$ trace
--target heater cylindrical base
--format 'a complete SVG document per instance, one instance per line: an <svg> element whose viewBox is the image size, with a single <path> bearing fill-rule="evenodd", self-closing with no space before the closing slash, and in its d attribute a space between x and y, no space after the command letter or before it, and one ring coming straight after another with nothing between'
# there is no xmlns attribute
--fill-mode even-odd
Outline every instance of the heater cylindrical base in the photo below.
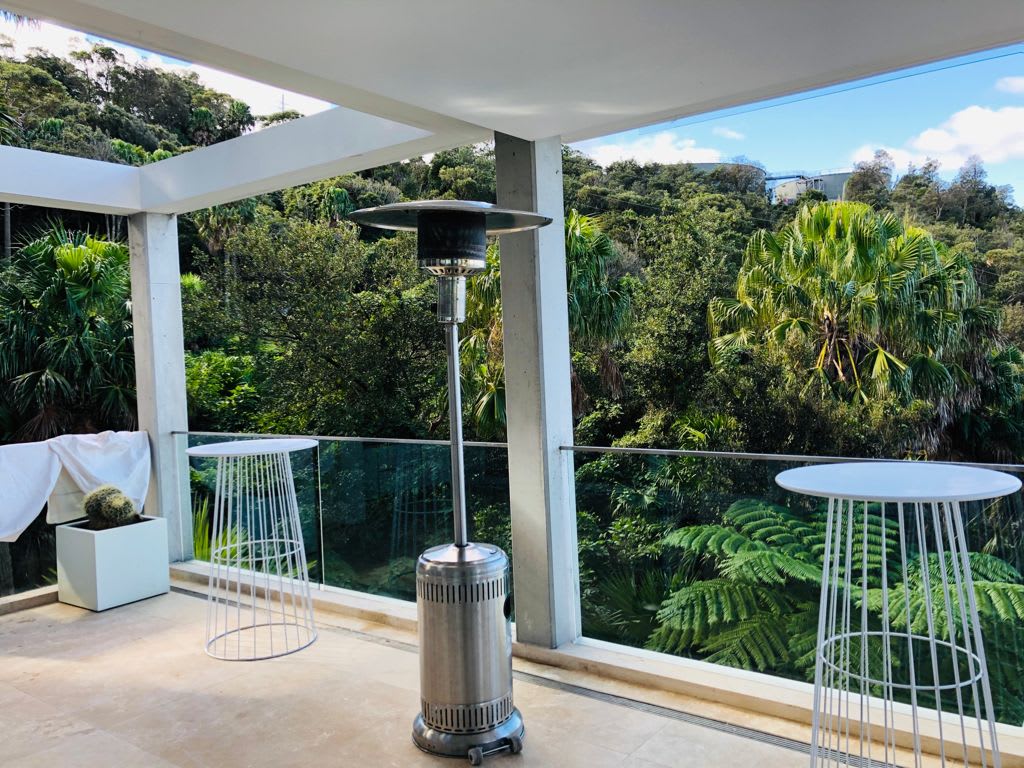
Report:
<svg viewBox="0 0 1024 768"><path fill-rule="evenodd" d="M507 751L514 753L521 751L525 730L523 720L517 708L512 710L512 714L503 722L488 731L477 733L451 733L438 730L426 724L421 714L415 718L413 730L413 742L421 750L428 753L443 756L468 758L473 765L479 765L482 758L490 754Z"/></svg>

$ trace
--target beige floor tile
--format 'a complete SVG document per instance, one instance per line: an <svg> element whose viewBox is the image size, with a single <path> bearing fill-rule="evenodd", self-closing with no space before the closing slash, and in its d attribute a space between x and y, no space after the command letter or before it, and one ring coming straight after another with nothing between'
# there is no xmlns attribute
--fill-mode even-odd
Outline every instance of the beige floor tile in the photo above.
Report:
<svg viewBox="0 0 1024 768"><path fill-rule="evenodd" d="M95 729L86 722L70 717L63 711L23 693L8 685L0 684L0 752L4 759L2 763L58 746L70 737L91 732Z"/></svg>
<svg viewBox="0 0 1024 768"><path fill-rule="evenodd" d="M710 765L748 765L760 768L801 768L807 764L808 757L803 753L689 724L676 721L670 723L633 753L631 757L654 765L675 768L704 768Z"/></svg>
<svg viewBox="0 0 1024 768"><path fill-rule="evenodd" d="M419 752L411 742L412 721L419 708L417 654L410 651L411 633L358 621L324 620L318 642L300 653L270 661L240 664L209 659L203 651L206 604L196 597L172 594L98 615L56 604L0 618L0 734L4 734L2 768L32 766L85 768L102 765L193 768L304 768L310 765L385 768L446 768L457 765ZM713 768L745 764L774 768L803 765L807 759L800 754L524 680L516 680L515 696L528 728L524 754L489 758L491 768L660 768L692 765ZM536 666L528 668L577 685L589 679L584 675ZM638 692L619 685L615 692L639 699Z"/></svg>
<svg viewBox="0 0 1024 768"><path fill-rule="evenodd" d="M154 756L101 731L93 731L88 733L70 735L55 746L23 757L4 762L5 768L112 768L176 768L175 764Z"/></svg>

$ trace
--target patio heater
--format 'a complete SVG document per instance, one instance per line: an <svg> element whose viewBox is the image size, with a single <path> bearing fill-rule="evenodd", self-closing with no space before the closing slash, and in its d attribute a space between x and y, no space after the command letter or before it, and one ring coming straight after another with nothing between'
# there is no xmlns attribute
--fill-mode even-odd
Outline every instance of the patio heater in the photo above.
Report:
<svg viewBox="0 0 1024 768"><path fill-rule="evenodd" d="M425 550L418 558L416 575L421 687L421 711L414 721L413 741L421 750L438 755L467 757L472 765L479 765L487 754L521 751L524 727L521 715L513 705L509 579L509 557L496 545L468 542L464 474L459 359L458 325L465 320L466 278L483 272L486 266L486 235L511 233L546 226L552 219L533 213L502 209L483 202L441 200L393 204L354 212L349 217L361 225L418 232L418 262L421 268L438 279L437 319L445 327L448 375L454 542Z"/></svg>

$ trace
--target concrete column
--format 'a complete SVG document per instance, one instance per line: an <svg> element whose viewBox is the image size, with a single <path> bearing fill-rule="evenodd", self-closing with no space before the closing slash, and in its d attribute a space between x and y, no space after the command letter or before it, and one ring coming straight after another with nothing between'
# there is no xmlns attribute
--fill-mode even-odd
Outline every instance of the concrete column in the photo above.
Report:
<svg viewBox="0 0 1024 768"><path fill-rule="evenodd" d="M188 429L185 383L184 352L176 215L138 213L129 218L129 239L139 428L148 432L153 462L153 472L144 508L146 513L167 518L170 562L192 559L193 549L187 460L172 432Z"/></svg>
<svg viewBox="0 0 1024 768"><path fill-rule="evenodd" d="M579 576L572 453L559 448L573 443L561 152L559 136L533 142L495 133L498 205L539 212L554 219L545 229L501 236L501 271L515 599L517 640L552 648L577 639L580 635Z"/></svg>

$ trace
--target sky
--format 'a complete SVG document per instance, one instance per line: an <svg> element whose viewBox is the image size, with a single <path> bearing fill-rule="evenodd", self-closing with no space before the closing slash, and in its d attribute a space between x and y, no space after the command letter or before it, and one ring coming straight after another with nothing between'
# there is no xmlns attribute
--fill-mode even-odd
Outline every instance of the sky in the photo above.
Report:
<svg viewBox="0 0 1024 768"><path fill-rule="evenodd" d="M949 179L971 154L983 159L992 184L1013 186L1018 202L1024 202L1024 43L1012 46L818 91L689 118L574 144L604 166L618 159L633 158L641 162L714 162L742 157L764 164L770 175L845 170L885 148L895 160L897 174L932 157L940 162L941 174ZM152 65L171 70L196 72L204 84L249 103L254 114L267 114L287 107L308 115L332 107L328 102L189 63L148 53L127 45L112 43L130 60L144 59ZM59 55L88 47L95 38L49 23L16 26L0 19L0 46L6 37L18 56L37 46Z"/></svg>
<svg viewBox="0 0 1024 768"><path fill-rule="evenodd" d="M743 156L765 165L770 175L796 171L848 170L855 162L871 158L876 149L886 149L894 159L898 175L911 163L920 165L928 158L939 160L942 175L949 179L970 155L977 155L985 162L991 184L1014 186L1019 202L1024 201L1024 45L1018 45L796 96L663 124L579 143L575 146L605 165L615 160L631 157L643 162L713 162Z"/></svg>
<svg viewBox="0 0 1024 768"><path fill-rule="evenodd" d="M255 115L265 115L285 109L293 109L307 115L331 108L331 104L322 100L288 91L207 67L143 51L128 45L104 40L103 42L116 48L131 62L143 60L158 68L186 73L195 72L203 83L214 90L226 93L248 104ZM57 55L65 56L72 51L87 49L95 42L101 42L99 38L46 22L16 25L11 21L0 19L0 47L6 42L13 46L13 53L20 57L33 48L41 48Z"/></svg>

